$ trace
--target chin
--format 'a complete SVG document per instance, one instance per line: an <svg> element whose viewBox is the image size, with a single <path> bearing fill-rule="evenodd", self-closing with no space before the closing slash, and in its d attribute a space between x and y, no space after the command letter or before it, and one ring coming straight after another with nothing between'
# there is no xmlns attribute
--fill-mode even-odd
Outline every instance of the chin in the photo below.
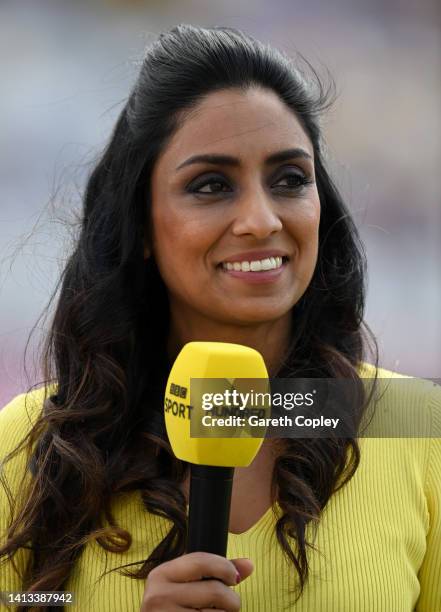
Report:
<svg viewBox="0 0 441 612"><path fill-rule="evenodd" d="M243 310L242 312L235 311L235 316L232 316L232 312L229 313L229 319L231 323L238 323L242 325L250 325L262 323L269 323L274 322L287 315L291 311L292 307L287 309L283 309L279 308L267 308Z"/></svg>

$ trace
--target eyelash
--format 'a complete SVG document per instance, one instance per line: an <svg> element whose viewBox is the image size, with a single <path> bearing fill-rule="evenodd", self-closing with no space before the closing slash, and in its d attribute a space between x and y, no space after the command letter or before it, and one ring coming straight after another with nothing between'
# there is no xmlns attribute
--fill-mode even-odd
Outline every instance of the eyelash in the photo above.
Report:
<svg viewBox="0 0 441 612"><path fill-rule="evenodd" d="M188 189L189 192L197 195L210 196L225 193L229 193L224 191L202 192L199 191L201 188L211 184L220 184L224 186L227 185L226 181L221 177L217 175L210 176L212 177L207 177L192 184ZM286 173L279 178L279 181L289 178L294 178L298 180L300 184L293 186L282 186L281 189L287 191L298 191L302 189L307 185L311 184L315 181L305 176L297 173Z"/></svg>

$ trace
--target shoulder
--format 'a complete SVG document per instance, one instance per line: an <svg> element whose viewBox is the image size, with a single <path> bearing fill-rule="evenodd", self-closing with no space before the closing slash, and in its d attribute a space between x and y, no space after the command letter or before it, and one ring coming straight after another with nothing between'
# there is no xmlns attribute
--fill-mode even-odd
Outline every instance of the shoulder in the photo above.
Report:
<svg viewBox="0 0 441 612"><path fill-rule="evenodd" d="M25 492L27 483L31 473L29 468L30 452L28 436L42 411L45 399L55 392L55 387L42 387L32 391L18 395L0 410L0 535L5 526L2 521L6 516L10 495L17 501Z"/></svg>
<svg viewBox="0 0 441 612"><path fill-rule="evenodd" d="M21 507L26 502L31 475L29 468L29 447L26 439L37 420L42 410L45 398L45 387L15 396L9 403L0 410L0 548L5 544L10 536L9 531L13 518L16 518L16 509ZM22 585L14 567L14 572L11 563L6 563L0 567L0 583L9 585L10 590L20 590ZM23 572L29 558L28 550L23 546L14 557L14 562Z"/></svg>
<svg viewBox="0 0 441 612"><path fill-rule="evenodd" d="M376 385L371 404L365 416L372 419L367 430L367 436L406 438L433 439L441 443L441 386L432 380L410 376L384 368L378 368L368 363L362 363L359 370L359 374L366 384L367 392L371 389L376 375Z"/></svg>
<svg viewBox="0 0 441 612"><path fill-rule="evenodd" d="M438 512L441 505L441 484L439 477L441 470L441 386L432 380L409 376L379 367L378 371L379 387L372 406L367 407L366 414L369 422L362 435L361 444L366 453L365 462L373 465L377 476L387 468L389 475L400 481L404 487L418 488L424 495L427 502L429 513ZM366 364L361 375L372 379L375 375L375 368L370 364Z"/></svg>
<svg viewBox="0 0 441 612"><path fill-rule="evenodd" d="M40 415L42 411L45 399L54 391L54 387L41 387L26 393L20 394L14 398L0 410L0 455L2 459L9 453L22 441L31 430Z"/></svg>

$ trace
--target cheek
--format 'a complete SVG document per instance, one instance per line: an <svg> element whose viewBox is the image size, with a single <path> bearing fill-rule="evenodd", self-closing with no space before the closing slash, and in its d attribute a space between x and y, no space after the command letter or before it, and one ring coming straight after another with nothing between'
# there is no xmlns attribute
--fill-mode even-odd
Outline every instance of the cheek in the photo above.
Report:
<svg viewBox="0 0 441 612"><path fill-rule="evenodd" d="M320 216L320 205L311 210L310 214L306 220L306 224L305 235L309 237L308 242L316 254L318 250L319 238Z"/></svg>
<svg viewBox="0 0 441 612"><path fill-rule="evenodd" d="M291 228L301 251L313 251L317 249L319 236L320 214L320 203L318 198L304 203L306 204L298 209L291 220Z"/></svg>
<svg viewBox="0 0 441 612"><path fill-rule="evenodd" d="M204 222L199 216L184 213L180 214L164 206L161 210L152 210L153 229L152 233L153 243L153 250L160 272L164 279L186 276L195 271L197 266L200 274L200 267L206 260L206 256L216 239L212 224Z"/></svg>
<svg viewBox="0 0 441 612"><path fill-rule="evenodd" d="M316 266L318 256L319 242L320 208L319 201L315 202L311 202L300 211L292 221L292 232L298 251L296 255L297 262L296 265L298 277L306 284L310 282Z"/></svg>
<svg viewBox="0 0 441 612"><path fill-rule="evenodd" d="M152 207L152 251L156 261L160 273L167 286L169 283L169 276L172 277L175 271L174 255L179 247L180 234L179 229L179 225L174 217L163 201L159 210L159 204L154 203Z"/></svg>

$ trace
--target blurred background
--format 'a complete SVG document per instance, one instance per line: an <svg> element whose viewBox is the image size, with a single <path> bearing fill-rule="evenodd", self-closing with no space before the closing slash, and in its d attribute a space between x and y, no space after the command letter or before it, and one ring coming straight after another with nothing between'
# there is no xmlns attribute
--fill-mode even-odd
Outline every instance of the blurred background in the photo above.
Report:
<svg viewBox="0 0 441 612"><path fill-rule="evenodd" d="M145 45L151 43L161 31L179 23L235 26L293 56L299 50L315 67L327 66L338 84L339 98L324 121L330 168L354 216L366 246L369 268L367 320L379 340L382 365L402 373L430 378L441 377L441 209L440 202L441 132L440 128L441 70L440 3L430 0L333 0L307 0L245 0L71 1L18 0L0 3L0 194L0 406L41 378L37 357L39 344L50 321L38 320L51 295L69 251L71 236L68 223L74 222L87 174L103 147L136 76ZM24 360L25 344L34 325L34 331Z"/></svg>

